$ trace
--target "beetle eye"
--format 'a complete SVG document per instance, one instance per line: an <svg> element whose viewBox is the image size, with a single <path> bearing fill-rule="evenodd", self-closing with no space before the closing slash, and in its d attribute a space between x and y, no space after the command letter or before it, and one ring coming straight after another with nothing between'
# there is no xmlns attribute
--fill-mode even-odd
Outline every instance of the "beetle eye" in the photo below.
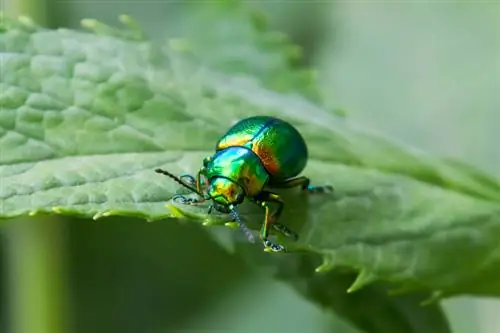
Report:
<svg viewBox="0 0 500 333"><path fill-rule="evenodd" d="M239 203L243 202L244 198L244 195L242 194L238 194L236 198L237 202Z"/></svg>

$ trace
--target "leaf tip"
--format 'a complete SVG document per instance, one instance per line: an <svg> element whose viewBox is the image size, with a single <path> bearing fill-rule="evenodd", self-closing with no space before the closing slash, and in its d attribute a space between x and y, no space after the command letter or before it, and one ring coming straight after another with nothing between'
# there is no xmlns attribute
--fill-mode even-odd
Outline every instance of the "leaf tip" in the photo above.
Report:
<svg viewBox="0 0 500 333"><path fill-rule="evenodd" d="M348 116L349 115L349 111L347 109L339 108L334 108L332 111L333 114L339 117L344 118Z"/></svg>
<svg viewBox="0 0 500 333"><path fill-rule="evenodd" d="M250 19L253 26L256 31L262 32L266 31L268 27L268 21L267 17L264 13L260 11L255 10L250 12Z"/></svg>
<svg viewBox="0 0 500 333"><path fill-rule="evenodd" d="M36 215L41 211L37 210L33 210L29 212L28 211L28 216L32 217Z"/></svg>
<svg viewBox="0 0 500 333"><path fill-rule="evenodd" d="M115 210L105 210L94 215L92 219L96 220L103 217L118 216L124 215L123 216L127 215L127 212L123 211Z"/></svg>
<svg viewBox="0 0 500 333"><path fill-rule="evenodd" d="M51 211L57 214L64 214L65 210L63 207L57 206L55 206L51 208Z"/></svg>
<svg viewBox="0 0 500 333"><path fill-rule="evenodd" d="M433 291L427 299L423 300L420 304L422 306L428 306L433 304L441 300L444 296L444 292L440 290L436 290L438 291Z"/></svg>
<svg viewBox="0 0 500 333"><path fill-rule="evenodd" d="M236 222L226 222L224 225L229 228L234 229L238 229L239 227L238 223Z"/></svg>
<svg viewBox="0 0 500 333"><path fill-rule="evenodd" d="M193 47L189 40L182 38L171 38L168 42L169 47L174 51L184 53L191 52L193 51Z"/></svg>
<svg viewBox="0 0 500 333"><path fill-rule="evenodd" d="M119 21L129 29L135 33L135 37L139 40L145 40L146 35L144 31L140 26L130 15L126 14L122 14L120 15L119 16Z"/></svg>
<svg viewBox="0 0 500 333"><path fill-rule="evenodd" d="M119 21L123 24L130 28L135 30L136 29L140 30L138 25L137 23L130 15L126 14L123 14L119 15Z"/></svg>
<svg viewBox="0 0 500 333"><path fill-rule="evenodd" d="M216 224L217 223L213 223L215 222L210 220L204 220L206 221L202 222L202 225L206 227L212 226Z"/></svg>
<svg viewBox="0 0 500 333"><path fill-rule="evenodd" d="M185 217L185 214L177 207L171 204L168 204L164 206L172 213L172 217L176 218L180 218Z"/></svg>
<svg viewBox="0 0 500 333"><path fill-rule="evenodd" d="M321 273L329 271L334 267L333 261L331 257L332 256L324 255L323 258L323 263L315 269L316 274L317 273Z"/></svg>
<svg viewBox="0 0 500 333"><path fill-rule="evenodd" d="M31 18L27 16L22 15L18 17L18 21L26 27L28 27L32 28L36 27L36 25L32 18Z"/></svg>
<svg viewBox="0 0 500 333"><path fill-rule="evenodd" d="M121 212L117 210L109 210L107 211L102 215L106 217L114 216L125 215L125 212Z"/></svg>
<svg viewBox="0 0 500 333"><path fill-rule="evenodd" d="M99 22L97 20L93 19L82 19L80 22L80 23L82 27L87 29L94 30L99 24Z"/></svg>
<svg viewBox="0 0 500 333"><path fill-rule="evenodd" d="M359 290L375 281L377 276L368 271L369 270L365 268L360 271L355 280L352 284L347 290L347 293L352 293Z"/></svg>
<svg viewBox="0 0 500 333"><path fill-rule="evenodd" d="M291 45L285 50L286 54L286 58L287 57L289 61L298 61L302 59L303 57L303 49L301 46L297 45ZM310 75L311 79L314 79L318 77L318 72L315 70L308 70L308 76Z"/></svg>
<svg viewBox="0 0 500 333"><path fill-rule="evenodd" d="M104 215L106 211L101 211L103 212L99 212L95 214L92 218L92 219L96 221L97 220L103 217L105 217L105 215Z"/></svg>

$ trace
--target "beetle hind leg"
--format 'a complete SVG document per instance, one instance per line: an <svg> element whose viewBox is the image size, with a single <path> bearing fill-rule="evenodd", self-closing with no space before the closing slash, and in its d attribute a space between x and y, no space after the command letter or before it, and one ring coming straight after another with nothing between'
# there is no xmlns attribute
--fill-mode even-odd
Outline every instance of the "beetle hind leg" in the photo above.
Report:
<svg viewBox="0 0 500 333"><path fill-rule="evenodd" d="M273 229L274 229L282 234L287 237L291 238L295 240L298 240L299 237L298 234L291 229L285 225L280 223L279 223L276 222L272 224Z"/></svg>
<svg viewBox="0 0 500 333"><path fill-rule="evenodd" d="M307 191L310 193L328 193L333 192L334 188L330 185L310 185L304 190Z"/></svg>
<svg viewBox="0 0 500 333"><path fill-rule="evenodd" d="M313 185L310 183L310 179L304 176L294 178L287 180L283 182L279 182L270 184L272 187L280 189L285 189L297 187L300 187L302 191L306 191L310 193L324 193L333 192L333 187L329 185L322 185L324 186L317 185Z"/></svg>

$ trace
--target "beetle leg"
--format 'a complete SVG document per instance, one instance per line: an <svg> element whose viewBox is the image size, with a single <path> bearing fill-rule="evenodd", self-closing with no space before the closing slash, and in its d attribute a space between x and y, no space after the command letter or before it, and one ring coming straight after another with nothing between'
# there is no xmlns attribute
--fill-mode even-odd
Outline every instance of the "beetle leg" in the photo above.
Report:
<svg viewBox="0 0 500 333"><path fill-rule="evenodd" d="M295 240L298 240L299 237L298 234L291 229L285 225L281 223L276 222L272 224L272 227L277 231L283 234L284 236L289 237Z"/></svg>
<svg viewBox="0 0 500 333"><path fill-rule="evenodd" d="M265 210L265 219L260 231L260 237L266 249L275 252L285 252L285 247L282 245L273 243L268 239L270 226L274 225L275 221L279 218L282 212L284 207L284 203L280 197L276 194L266 191L262 191L258 196L255 201L260 204ZM271 201L278 205L277 211L271 214L270 206Z"/></svg>
<svg viewBox="0 0 500 333"><path fill-rule="evenodd" d="M333 191L333 187L329 185L322 186L314 185L310 185L310 179L304 176L300 176L302 177L293 178L283 182L272 183L269 185L275 188L284 189L296 187L301 187L302 191L307 191L311 193L324 193Z"/></svg>
<svg viewBox="0 0 500 333"><path fill-rule="evenodd" d="M196 199L189 198L183 195L179 194L175 194L172 198L172 201L185 205L189 205L194 203L197 201L195 201Z"/></svg>
<svg viewBox="0 0 500 333"><path fill-rule="evenodd" d="M297 241L299 235L291 229L285 225L276 221L280 217L284 204L279 198L281 204L279 207L277 212L273 214L270 218L272 218L274 222L270 224L273 228L275 230L283 234L284 236L292 238ZM269 194L274 195L272 196L278 197L278 195L272 193L266 192L262 192L257 200L254 201L261 206L265 206L262 201L274 201L269 199Z"/></svg>
<svg viewBox="0 0 500 333"><path fill-rule="evenodd" d="M183 174L179 177L181 181L185 182L190 185L192 185L192 186L196 184L196 182L195 178L191 175L186 173L187 174Z"/></svg>
<svg viewBox="0 0 500 333"><path fill-rule="evenodd" d="M212 160L212 156L207 156L209 157L205 157L203 160L203 167L207 167L209 162Z"/></svg>
<svg viewBox="0 0 500 333"><path fill-rule="evenodd" d="M203 183L203 178L202 178L205 174L205 167L202 167L198 172L197 174L196 187L198 191L198 192L203 193L203 191L202 186L206 184Z"/></svg>
<svg viewBox="0 0 500 333"><path fill-rule="evenodd" d="M180 180L188 184L188 185L195 186L198 192L198 194L203 193L202 184L203 186L202 179L203 174L204 176L205 169L203 166L198 172L196 178L188 174L184 174L180 176ZM176 194L173 198L174 201L182 204L189 205L201 203L205 201L205 198L201 197L197 198L189 198L185 196L180 194ZM209 213L210 215L210 210Z"/></svg>

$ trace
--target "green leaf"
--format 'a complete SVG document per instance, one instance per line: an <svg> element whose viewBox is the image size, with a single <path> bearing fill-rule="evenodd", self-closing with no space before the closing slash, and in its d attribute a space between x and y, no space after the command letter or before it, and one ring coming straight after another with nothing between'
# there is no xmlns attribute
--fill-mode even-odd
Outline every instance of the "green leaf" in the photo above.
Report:
<svg viewBox="0 0 500 333"><path fill-rule="evenodd" d="M184 217L207 224L219 224L227 220L226 216L207 216L205 207L164 207L179 187L171 181L152 172L160 166L174 173L196 172L205 156L212 154L214 142L233 122L249 115L273 115L292 122L302 132L310 147L310 160L305 173L316 183L331 183L337 189L333 195L307 197L292 191L286 192L287 204L284 220L301 234L298 244L285 241L291 250L318 254L325 260L319 271L348 266L361 274L349 291L354 291L375 280L392 281L407 290L432 290L440 297L466 293L492 295L500 295L500 184L497 180L469 167L433 157L354 127L301 96L270 90L257 79L222 73L194 61L178 48L166 49L139 38L123 38L118 34L100 35L64 30L44 30L26 21L3 20L1 27L0 51L3 61L3 74L1 78L0 147L1 202L0 216L5 217L50 212L96 218L113 215L130 215L152 220L168 217ZM262 217L249 207L245 216L256 229Z"/></svg>
<svg viewBox="0 0 500 333"><path fill-rule="evenodd" d="M183 39L175 41L177 46L182 48L197 56L197 61L219 71L235 76L242 77L250 76L258 80L264 87L283 93L300 94L314 102L321 102L321 95L316 78L316 70L301 67L302 50L299 46L291 43L287 35L269 29L266 16L255 7L244 6L238 1L221 1L201 4L197 3L188 5L190 15L185 15L185 19L180 20L178 30L183 32Z"/></svg>
<svg viewBox="0 0 500 333"><path fill-rule="evenodd" d="M416 333L446 333L451 332L449 325L442 311L436 303L425 307L419 306L419 301L426 295L419 293L396 297L386 297L389 289L386 285L378 284L369 286L354 294L346 294L345 290L351 285L355 275L331 271L325 274L314 274L314 259L310 256L299 256L295 258L281 261L278 265L279 269L277 277L282 280L292 284L297 290L307 298L315 302L325 309L329 309L349 320L364 332L377 333L397 332Z"/></svg>

